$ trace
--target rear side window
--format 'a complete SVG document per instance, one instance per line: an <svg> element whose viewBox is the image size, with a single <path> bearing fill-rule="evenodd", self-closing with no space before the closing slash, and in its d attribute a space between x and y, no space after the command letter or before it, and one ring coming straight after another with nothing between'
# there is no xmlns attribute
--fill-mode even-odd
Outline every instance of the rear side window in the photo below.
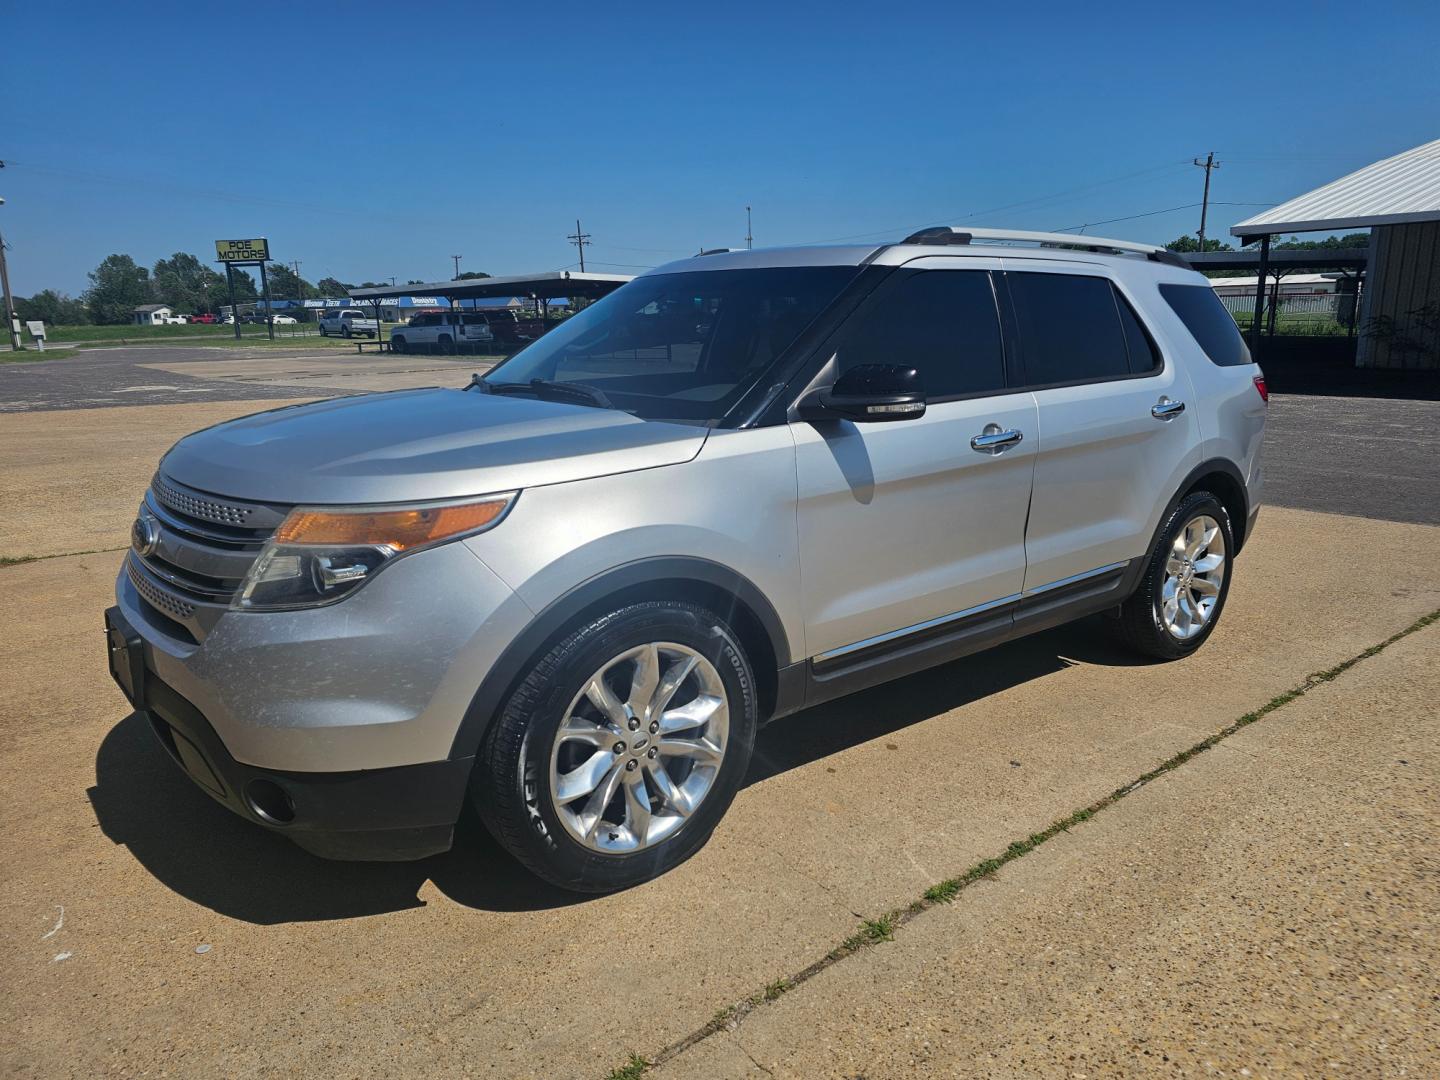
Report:
<svg viewBox="0 0 1440 1080"><path fill-rule="evenodd" d="M1026 380L1029 385L1038 386L1125 377L1131 373L1128 347L1113 288L1107 278L1017 271L1006 275L1016 311Z"/></svg>
<svg viewBox="0 0 1440 1080"><path fill-rule="evenodd" d="M1005 387L1004 356L993 286L989 272L969 270L934 270L911 273L895 281L858 315L843 333L838 362L840 372L860 364L892 364L913 367L919 371L927 397L931 399L1002 391Z"/></svg>
<svg viewBox="0 0 1440 1080"><path fill-rule="evenodd" d="M1162 284L1158 287L1162 296L1183 322L1209 359L1218 366L1238 366L1252 363L1251 356L1234 320L1210 287L1202 285Z"/></svg>
<svg viewBox="0 0 1440 1080"><path fill-rule="evenodd" d="M1129 359L1130 370L1132 374L1143 374L1156 371L1161 367L1161 359L1158 350L1133 309L1125 298L1115 289L1115 300L1125 336Z"/></svg>

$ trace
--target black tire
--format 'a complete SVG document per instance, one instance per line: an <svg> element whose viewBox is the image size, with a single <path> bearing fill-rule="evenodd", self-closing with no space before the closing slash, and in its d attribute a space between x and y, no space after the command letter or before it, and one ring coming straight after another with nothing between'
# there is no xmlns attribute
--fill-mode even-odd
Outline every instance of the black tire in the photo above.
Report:
<svg viewBox="0 0 1440 1080"><path fill-rule="evenodd" d="M344 338L348 339L352 336L350 327L347 324L343 329L342 333Z"/></svg>
<svg viewBox="0 0 1440 1080"><path fill-rule="evenodd" d="M495 718L478 755L471 784L472 799L487 828L505 848L536 875L560 887L578 892L599 893L623 889L651 879L683 862L703 846L730 805L748 769L758 720L754 678L748 659L730 627L714 613L690 602L651 601L634 604L589 620L570 631L541 656ZM568 833L549 794L551 754L558 728L584 683L609 660L638 645L656 641L676 643L703 655L714 667L726 691L730 712L725 756L704 799L676 832L651 846L621 855L593 850Z"/></svg>
<svg viewBox="0 0 1440 1080"><path fill-rule="evenodd" d="M1121 606L1116 628L1122 642L1143 655L1165 660L1180 659L1196 651L1209 637L1221 617L1233 574L1234 535L1230 517L1222 502L1209 491L1197 491L1186 496L1164 519L1147 560L1143 577L1135 592ZM1182 639L1166 627L1162 609L1168 559L1177 537L1190 523L1202 516L1213 518L1219 525L1224 546L1224 572L1214 604L1204 625L1192 636Z"/></svg>
<svg viewBox="0 0 1440 1080"><path fill-rule="evenodd" d="M329 336L326 330L322 326L319 329L319 336L325 337Z"/></svg>
<svg viewBox="0 0 1440 1080"><path fill-rule="evenodd" d="M443 355L453 355L455 351L453 339L446 335L442 335L438 338L437 345L439 353Z"/></svg>
<svg viewBox="0 0 1440 1080"><path fill-rule="evenodd" d="M392 353L406 353L407 345L404 337L396 337L392 335L390 342L390 348Z"/></svg>

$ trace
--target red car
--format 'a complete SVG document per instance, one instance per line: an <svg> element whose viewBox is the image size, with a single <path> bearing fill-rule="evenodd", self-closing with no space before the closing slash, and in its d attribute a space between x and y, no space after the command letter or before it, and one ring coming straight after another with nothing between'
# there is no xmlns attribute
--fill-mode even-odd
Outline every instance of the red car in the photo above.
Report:
<svg viewBox="0 0 1440 1080"><path fill-rule="evenodd" d="M189 321L193 324L215 324L218 320L216 316L212 313L203 313L189 316Z"/></svg>

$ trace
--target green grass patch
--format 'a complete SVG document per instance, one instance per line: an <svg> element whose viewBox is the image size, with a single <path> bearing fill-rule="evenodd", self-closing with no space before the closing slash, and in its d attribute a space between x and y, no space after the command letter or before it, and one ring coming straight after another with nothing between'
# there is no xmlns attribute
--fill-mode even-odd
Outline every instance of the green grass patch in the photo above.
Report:
<svg viewBox="0 0 1440 1080"><path fill-rule="evenodd" d="M30 555L14 557L8 556L0 556L0 568L40 561L71 556L126 551L126 546L107 549L89 549L71 552L40 555Z"/></svg>
<svg viewBox="0 0 1440 1080"><path fill-rule="evenodd" d="M607 1080L638 1080L647 1069L648 1063L644 1058L632 1053L625 1064L609 1072Z"/></svg>

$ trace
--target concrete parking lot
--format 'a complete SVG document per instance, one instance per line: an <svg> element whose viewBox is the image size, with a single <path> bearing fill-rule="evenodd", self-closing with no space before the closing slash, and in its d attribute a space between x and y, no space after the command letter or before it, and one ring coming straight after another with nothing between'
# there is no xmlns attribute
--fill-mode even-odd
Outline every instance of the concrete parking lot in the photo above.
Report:
<svg viewBox="0 0 1440 1080"><path fill-rule="evenodd" d="M1440 583L1426 569L1440 552L1434 451L1440 405L1421 403L1381 439L1354 410L1398 403L1276 398L1268 450L1272 504L1239 561L1226 617L1204 650L1177 665L1137 664L1087 621L784 720L763 732L748 782L712 841L696 858L658 881L612 897L582 898L553 891L515 867L472 820L450 854L407 866L318 861L214 805L175 770L108 679L99 628L135 504L164 448L190 429L275 402L402 385L463 383L475 362L371 357L342 368L333 357L210 357L166 348L164 356L92 360L90 408L57 405L78 368L0 381L0 536L6 556L41 558L0 568L0 590L12 627L0 644L7 711L0 726L4 963L0 1065L7 1075L452 1075L601 1078L642 1057L657 1076L1433 1075L1439 1072L1440 716ZM1321 455L1351 424L1341 482ZM922 901L927 889L957 877L967 883L948 904ZM1367 456L1388 470L1368 484ZM1185 752L1227 730L1205 753Z"/></svg>

